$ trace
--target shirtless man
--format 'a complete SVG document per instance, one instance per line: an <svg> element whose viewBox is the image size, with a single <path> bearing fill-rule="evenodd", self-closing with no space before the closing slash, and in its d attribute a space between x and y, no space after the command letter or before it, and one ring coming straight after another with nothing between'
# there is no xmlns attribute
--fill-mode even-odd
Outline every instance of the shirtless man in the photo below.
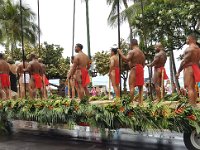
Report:
<svg viewBox="0 0 200 150"><path fill-rule="evenodd" d="M184 57L180 65L178 72L176 76L179 77L181 71L184 70L184 85L188 92L189 103L193 106L196 106L197 94L196 89L195 91L195 86L196 82L200 82L200 70L198 66L198 64L200 60L200 50L198 46L196 44L197 41L195 36L191 35L190 34L187 38L186 42L189 46L184 52Z"/></svg>
<svg viewBox="0 0 200 150"><path fill-rule="evenodd" d="M37 59L36 55L33 53L31 53L30 57L31 61L29 63L27 67L28 68L23 70L26 72L30 72L29 73L31 77L30 82L30 87L31 91L30 93L30 97L34 99L35 97L36 99L36 93L37 89L39 90L41 98L42 98L43 92L43 86L42 81L43 71L41 66Z"/></svg>
<svg viewBox="0 0 200 150"><path fill-rule="evenodd" d="M39 58L38 61L40 64L42 68L42 72L43 74L42 78L43 84L43 97L46 98L47 98L47 92L46 88L49 84L49 80L47 79L45 74L46 72L46 66L47 65L43 64L43 62L42 58Z"/></svg>
<svg viewBox="0 0 200 150"><path fill-rule="evenodd" d="M70 80L70 87L72 95L71 93L72 100L73 99L75 98L75 75L71 77ZM70 70L73 68L74 56L73 57L72 55L71 60ZM68 88L69 88L69 87L68 86Z"/></svg>
<svg viewBox="0 0 200 150"><path fill-rule="evenodd" d="M31 90L30 92L30 89L29 83L30 81L30 74L27 72L25 72L25 77L24 74L24 66L25 64L25 68L26 70L28 66L28 62L26 58L25 57L25 61L23 66L23 62L20 63L17 69L17 73L19 77L20 94L20 98L25 98L25 86L26 84L26 89L28 89L30 95Z"/></svg>
<svg viewBox="0 0 200 150"><path fill-rule="evenodd" d="M9 75L10 69L8 63L5 61L2 53L0 53L0 99L3 99L4 92L6 95L6 99L9 99L10 97L9 91L10 85Z"/></svg>
<svg viewBox="0 0 200 150"><path fill-rule="evenodd" d="M136 86L138 86L139 92L139 104L142 105L143 103L143 94L144 76L144 68L143 70L145 63L145 56L143 52L140 49L138 45L138 41L136 39L132 39L131 45L132 49L132 50L129 51L127 56L125 56L123 55L121 50L118 50L118 52L121 57L123 61L127 62L130 68L129 80L129 84L131 99L134 100L134 91Z"/></svg>
<svg viewBox="0 0 200 150"><path fill-rule="evenodd" d="M74 58L73 66L68 75L68 79L70 79L75 74L76 77L75 78L79 95L80 100L82 100L84 96L84 95L89 96L89 92L87 88L87 86L90 82L90 78L88 72L88 71L90 67L90 60L88 56L82 52L83 46L80 44L76 44L75 51L77 53L78 53Z"/></svg>
<svg viewBox="0 0 200 150"><path fill-rule="evenodd" d="M121 97L120 96L119 84L120 82L120 76L119 61L119 57L117 55L117 49L113 48L112 47L111 52L110 65L109 76L111 80L113 88L115 92L117 98Z"/></svg>
<svg viewBox="0 0 200 150"><path fill-rule="evenodd" d="M157 53L154 58L153 62L152 63L147 65L149 67L154 67L154 71L153 80L155 87L157 99L158 103L164 95L164 80L167 80L168 78L167 73L166 75L166 71L164 67L167 60L167 56L161 43L157 43L159 44L156 44L155 49ZM163 94L161 94L161 89L162 91ZM163 80L162 78L163 76Z"/></svg>

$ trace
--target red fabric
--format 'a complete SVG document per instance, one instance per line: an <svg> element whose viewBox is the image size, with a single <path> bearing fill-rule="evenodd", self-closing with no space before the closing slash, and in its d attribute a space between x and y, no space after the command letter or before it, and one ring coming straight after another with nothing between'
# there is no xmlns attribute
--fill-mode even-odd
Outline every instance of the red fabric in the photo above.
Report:
<svg viewBox="0 0 200 150"><path fill-rule="evenodd" d="M200 69L198 65L197 64L193 64L192 67L194 74L195 82L200 82Z"/></svg>
<svg viewBox="0 0 200 150"><path fill-rule="evenodd" d="M89 84L90 84L90 77L88 73L88 70L85 68L81 68L82 84L82 86L85 87Z"/></svg>
<svg viewBox="0 0 200 150"><path fill-rule="evenodd" d="M144 84L144 70L142 65L140 64L138 64L135 66L136 70L136 77L135 86L143 86Z"/></svg>
<svg viewBox="0 0 200 150"><path fill-rule="evenodd" d="M49 85L49 81L44 74L45 84L47 87Z"/></svg>
<svg viewBox="0 0 200 150"><path fill-rule="evenodd" d="M164 67L159 67L161 68L155 68L158 69L161 71L161 74L163 70L164 72L164 80L167 80L168 78L167 73L166 75L166 71Z"/></svg>
<svg viewBox="0 0 200 150"><path fill-rule="evenodd" d="M1 84L2 88L6 88L10 87L10 83L9 76L8 74L0 74L0 76Z"/></svg>
<svg viewBox="0 0 200 150"><path fill-rule="evenodd" d="M115 83L118 84L120 83L120 71L119 67L116 67L115 70Z"/></svg>
<svg viewBox="0 0 200 150"><path fill-rule="evenodd" d="M34 74L32 75L33 77L35 82L35 86L37 89L41 89L42 87L42 77L38 74Z"/></svg>

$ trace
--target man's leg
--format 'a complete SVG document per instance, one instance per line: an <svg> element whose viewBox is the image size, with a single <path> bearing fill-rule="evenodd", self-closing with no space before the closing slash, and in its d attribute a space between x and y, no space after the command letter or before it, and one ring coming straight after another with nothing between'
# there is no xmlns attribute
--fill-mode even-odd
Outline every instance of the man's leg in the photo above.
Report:
<svg viewBox="0 0 200 150"><path fill-rule="evenodd" d="M10 92L8 87L6 87L5 86L4 91L6 95L6 99L7 101L10 97Z"/></svg>
<svg viewBox="0 0 200 150"><path fill-rule="evenodd" d="M120 97L119 85L116 84L115 75L115 71L112 71L110 77L111 82L116 96L117 98L121 98Z"/></svg>
<svg viewBox="0 0 200 150"><path fill-rule="evenodd" d="M161 98L161 72L160 72L156 70L155 69L153 78L155 87L156 95L157 98L156 101L160 102Z"/></svg>
<svg viewBox="0 0 200 150"><path fill-rule="evenodd" d="M129 75L129 84L130 92L131 100L133 103L134 99L135 85L135 68L132 68Z"/></svg>
<svg viewBox="0 0 200 150"><path fill-rule="evenodd" d="M139 104L142 105L143 103L143 86L138 86L139 92Z"/></svg>

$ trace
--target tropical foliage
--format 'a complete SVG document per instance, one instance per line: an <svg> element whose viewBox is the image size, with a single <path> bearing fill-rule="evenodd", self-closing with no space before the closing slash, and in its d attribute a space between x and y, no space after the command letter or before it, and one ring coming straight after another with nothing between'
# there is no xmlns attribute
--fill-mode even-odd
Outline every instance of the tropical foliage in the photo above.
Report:
<svg viewBox="0 0 200 150"><path fill-rule="evenodd" d="M146 107L133 106L129 103L131 98L125 96L121 102L119 101L104 105L93 105L88 103L86 98L84 102L78 103L76 101L57 97L48 101L44 100L20 100L12 101L14 100L4 101L0 101L0 116L6 116L8 120L13 119L17 119L31 121L36 121L43 124L54 125L59 124L80 125L84 126L87 125L99 128L103 130L108 129L116 129L124 127L131 128L135 131L144 131L152 129L157 130L169 129L169 130L181 132L185 131L186 132L195 129L199 132L200 116L200 110L189 107L185 102L181 102L172 107L171 107L162 102L156 105L148 101ZM185 98L181 97L182 101ZM1 123L3 122L1 119Z"/></svg>
<svg viewBox="0 0 200 150"><path fill-rule="evenodd" d="M37 39L38 27L35 22L35 15L32 11L31 9L24 5L22 6L23 22L23 29L21 29L21 22L20 7L19 2L15 2L12 0L4 0L0 2L1 6L0 15L0 41L3 46L5 46L7 53L8 53L13 56L14 54L13 50L20 46L21 40L21 32L23 32L24 36L24 40L31 44L36 44Z"/></svg>

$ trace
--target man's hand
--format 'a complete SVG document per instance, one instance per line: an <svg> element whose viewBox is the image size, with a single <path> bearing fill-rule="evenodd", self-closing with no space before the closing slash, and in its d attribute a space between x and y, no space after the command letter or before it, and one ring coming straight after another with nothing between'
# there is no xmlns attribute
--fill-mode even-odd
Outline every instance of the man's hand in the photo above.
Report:
<svg viewBox="0 0 200 150"><path fill-rule="evenodd" d="M120 56L122 54L122 50L120 49L117 50L119 54Z"/></svg>
<svg viewBox="0 0 200 150"><path fill-rule="evenodd" d="M147 67L151 67L151 64L146 64Z"/></svg>
<svg viewBox="0 0 200 150"><path fill-rule="evenodd" d="M181 73L177 73L176 76L176 78L179 78L180 74Z"/></svg>

